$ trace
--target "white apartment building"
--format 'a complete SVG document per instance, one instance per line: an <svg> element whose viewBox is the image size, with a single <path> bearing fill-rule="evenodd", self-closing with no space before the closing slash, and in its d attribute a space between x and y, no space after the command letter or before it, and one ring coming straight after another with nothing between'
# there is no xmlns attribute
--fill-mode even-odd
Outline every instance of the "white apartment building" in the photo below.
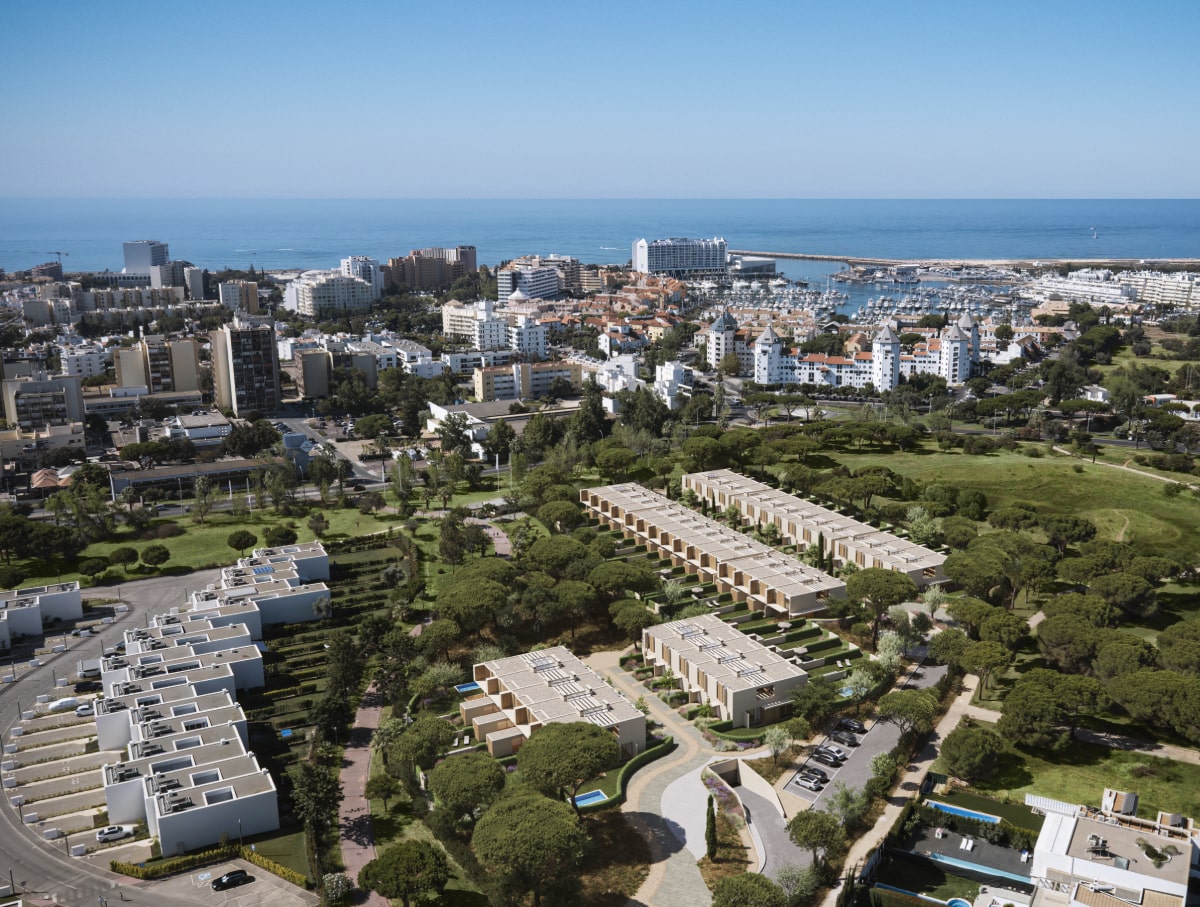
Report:
<svg viewBox="0 0 1200 907"><path fill-rule="evenodd" d="M633 269L639 273L680 278L707 276L724 276L727 272L727 245L725 239L717 237L712 239L669 238L650 241L639 239L633 243L632 252Z"/></svg>
<svg viewBox="0 0 1200 907"><path fill-rule="evenodd" d="M504 319L496 317L493 312L493 302L489 300L482 300L476 303L465 303L455 300L450 300L442 306L442 330L446 336L471 342L477 350L505 349L509 346L508 329L508 322Z"/></svg>
<svg viewBox="0 0 1200 907"><path fill-rule="evenodd" d="M690 397L692 384L694 380L692 370L678 361L670 361L656 366L653 388L654 392L670 410L676 411L682 408Z"/></svg>
<svg viewBox="0 0 1200 907"><path fill-rule="evenodd" d="M149 240L123 242L124 264L124 273L131 274L149 275L152 266L167 264L170 258L168 245L159 241Z"/></svg>
<svg viewBox="0 0 1200 907"><path fill-rule="evenodd" d="M517 315L507 325L508 347L528 360L543 360L547 358L548 339L546 326L534 317L526 315Z"/></svg>
<svg viewBox="0 0 1200 907"><path fill-rule="evenodd" d="M385 282L383 270L379 262L375 259L364 256L352 256L342 260L340 264L340 271L343 276L360 279L370 286L373 300L377 300L382 296Z"/></svg>
<svg viewBox="0 0 1200 907"><path fill-rule="evenodd" d="M222 305L234 312L241 311L250 314L257 314L259 310L258 282L252 281L238 281L221 282L218 286L219 300Z"/></svg>
<svg viewBox="0 0 1200 907"><path fill-rule="evenodd" d="M496 757L512 755L538 730L549 724L585 722L610 730L620 745L623 760L644 752L646 741L645 715L563 645L474 665L473 677L481 694L459 704L464 725L470 724L476 740L485 741L490 754Z"/></svg>
<svg viewBox="0 0 1200 907"><path fill-rule="evenodd" d="M84 379L105 375L110 353L100 345L87 344L74 346L59 346L59 352L62 374L75 376Z"/></svg>
<svg viewBox="0 0 1200 907"><path fill-rule="evenodd" d="M205 298L204 272L203 268L190 267L184 268L184 285L186 292L187 298L191 300L202 300Z"/></svg>
<svg viewBox="0 0 1200 907"><path fill-rule="evenodd" d="M372 285L359 278L346 276L337 271L323 271L316 270L305 272L287 286L284 293L285 307L293 309L303 316L314 318L334 318L364 313L369 310L374 297Z"/></svg>
<svg viewBox="0 0 1200 907"><path fill-rule="evenodd" d="M43 622L56 619L65 620L74 620L82 617L82 603L78 581L29 587L0 592L0 649L7 651L18 638L41 636L43 632Z"/></svg>
<svg viewBox="0 0 1200 907"><path fill-rule="evenodd" d="M558 269L551 266L536 266L516 264L511 264L496 272L498 299L508 299L519 290L526 299L554 299L560 294L560 278Z"/></svg>
<svg viewBox="0 0 1200 907"><path fill-rule="evenodd" d="M658 677L672 671L691 702L710 704L722 720L731 721L735 727L753 727L782 720L792 713L791 691L807 684L807 673L789 658L748 637L716 615L703 615L651 627L643 631L643 656Z"/></svg>
<svg viewBox="0 0 1200 907"><path fill-rule="evenodd" d="M919 588L946 580L942 568L947 555L935 551L732 471L723 469L684 475L680 485L721 512L731 506L736 507L747 524L757 526L768 524L774 525L785 543L806 547L822 543L838 565L853 563L860 568L888 569L908 575Z"/></svg>

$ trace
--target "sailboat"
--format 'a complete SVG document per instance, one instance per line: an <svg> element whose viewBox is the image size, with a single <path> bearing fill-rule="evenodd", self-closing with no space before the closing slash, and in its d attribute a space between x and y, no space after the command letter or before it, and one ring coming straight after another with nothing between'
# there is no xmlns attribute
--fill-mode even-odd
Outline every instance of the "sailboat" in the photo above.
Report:
<svg viewBox="0 0 1200 907"><path fill-rule="evenodd" d="M1093 226L1091 229L1091 237L1093 240L1098 239L1098 234L1096 228Z"/></svg>

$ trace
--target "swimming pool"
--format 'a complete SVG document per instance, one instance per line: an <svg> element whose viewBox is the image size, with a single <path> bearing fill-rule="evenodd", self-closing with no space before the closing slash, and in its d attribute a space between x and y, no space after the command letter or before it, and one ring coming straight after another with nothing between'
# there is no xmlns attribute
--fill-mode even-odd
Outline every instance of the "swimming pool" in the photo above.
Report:
<svg viewBox="0 0 1200 907"><path fill-rule="evenodd" d="M1027 885L1031 884L1030 876L1024 876L991 867L981 864L977 864L936 853L924 854L928 859L984 875L998 877L1018 882Z"/></svg>
<svg viewBox="0 0 1200 907"><path fill-rule="evenodd" d="M480 689L478 682L471 681L466 683L460 684L455 686L456 691L461 694L475 691Z"/></svg>
<svg viewBox="0 0 1200 907"><path fill-rule="evenodd" d="M608 799L607 795L602 791L598 789L572 798L576 806L586 806L602 802Z"/></svg>
<svg viewBox="0 0 1200 907"><path fill-rule="evenodd" d="M946 902L947 907L972 907L972 903L966 899L960 898L952 898Z"/></svg>
<svg viewBox="0 0 1200 907"><path fill-rule="evenodd" d="M954 806L938 801L926 799L925 804L942 812L991 824L1000 824L1000 817Z"/></svg>

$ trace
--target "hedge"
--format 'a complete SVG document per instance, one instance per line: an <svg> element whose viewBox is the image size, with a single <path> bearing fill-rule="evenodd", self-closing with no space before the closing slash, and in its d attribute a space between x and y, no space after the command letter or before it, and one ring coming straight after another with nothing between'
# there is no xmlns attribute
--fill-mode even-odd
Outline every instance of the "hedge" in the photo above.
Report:
<svg viewBox="0 0 1200 907"><path fill-rule="evenodd" d="M874 887L870 889L870 900L872 907L929 907L929 901L914 896L891 890Z"/></svg>
<svg viewBox="0 0 1200 907"><path fill-rule="evenodd" d="M633 774L649 763L662 757L673 751L676 745L672 736L668 736L660 743L645 750L628 761L620 770L618 776L619 791L616 795L604 801L579 807L580 813L588 813L622 804L625 800L626 792L629 781Z"/></svg>
<svg viewBox="0 0 1200 907"><path fill-rule="evenodd" d="M214 863L228 860L238 857L287 881L302 888L308 887L307 877L277 863L247 847L229 845L175 858L170 858L147 865L130 863L114 860L110 862L110 870L140 880L153 880Z"/></svg>

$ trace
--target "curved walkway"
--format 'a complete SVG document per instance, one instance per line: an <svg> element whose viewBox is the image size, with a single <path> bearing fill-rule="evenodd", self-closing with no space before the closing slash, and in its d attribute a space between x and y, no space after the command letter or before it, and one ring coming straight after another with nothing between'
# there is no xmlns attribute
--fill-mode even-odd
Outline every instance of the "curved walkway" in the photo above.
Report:
<svg viewBox="0 0 1200 907"><path fill-rule="evenodd" d="M339 829L342 857L347 876L356 884L359 871L376 856L369 801L365 798L365 786L370 775L371 741L373 732L379 725L382 713L383 697L372 683L362 698L349 739L343 755L343 766L340 774L343 796L339 811ZM356 902L371 907L388 907L388 900L370 891L364 899Z"/></svg>
<svg viewBox="0 0 1200 907"><path fill-rule="evenodd" d="M1178 479L1149 472L1129 466L1101 461L1096 461L1092 464L1120 470L1169 484L1181 484L1192 490L1196 490L1199 486ZM1086 460L1087 458L1074 453L1064 447L1053 446L1054 451L1072 458Z"/></svg>

